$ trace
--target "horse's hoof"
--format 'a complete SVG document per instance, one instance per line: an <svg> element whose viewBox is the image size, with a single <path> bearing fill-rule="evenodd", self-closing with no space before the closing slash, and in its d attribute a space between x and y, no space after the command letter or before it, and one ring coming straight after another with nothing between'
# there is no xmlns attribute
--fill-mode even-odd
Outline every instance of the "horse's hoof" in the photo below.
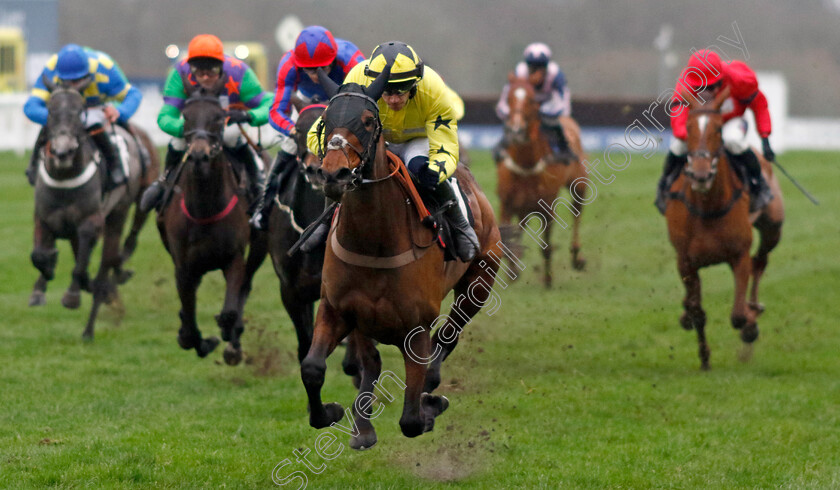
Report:
<svg viewBox="0 0 840 490"><path fill-rule="evenodd" d="M423 393L421 396L421 402L423 409L425 419L424 432L429 432L433 430L435 421L435 418L445 411L449 405L449 400L444 396L431 395L427 393Z"/></svg>
<svg viewBox="0 0 840 490"><path fill-rule="evenodd" d="M194 337L190 336L184 336L179 333L177 340L178 344L182 349L186 350L190 350L194 348L196 343Z"/></svg>
<svg viewBox="0 0 840 490"><path fill-rule="evenodd" d="M81 294L78 292L71 292L67 291L63 296L61 302L64 307L70 309L76 309L80 307L81 303Z"/></svg>
<svg viewBox="0 0 840 490"><path fill-rule="evenodd" d="M220 342L220 341L217 337L213 336L208 338L202 339L200 345L196 347L197 354L200 358L204 358L216 348Z"/></svg>
<svg viewBox="0 0 840 490"><path fill-rule="evenodd" d="M31 295L29 301L28 306L32 307L35 306L42 306L46 304L46 297L45 292L41 291L34 291Z"/></svg>
<svg viewBox="0 0 840 490"><path fill-rule="evenodd" d="M338 403L333 402L333 403L324 404L324 408L327 414L327 418L330 425L341 420L344 415L344 410L342 406Z"/></svg>
<svg viewBox="0 0 840 490"><path fill-rule="evenodd" d="M759 332L757 324L753 323L747 325L741 329L740 334L741 340L746 343L749 344L755 341L759 337Z"/></svg>
<svg viewBox="0 0 840 490"><path fill-rule="evenodd" d="M585 270L586 264L587 263L586 259L580 258L573 260L572 265L574 269L578 271L582 271Z"/></svg>
<svg viewBox="0 0 840 490"><path fill-rule="evenodd" d="M352 449L357 450L366 450L371 448L375 445L377 441L377 437L375 432L371 429L370 433L365 434L361 434L358 436L351 437L349 444Z"/></svg>
<svg viewBox="0 0 840 490"><path fill-rule="evenodd" d="M119 285L123 285L133 277L135 271L128 269L122 269L117 276L117 281Z"/></svg>
<svg viewBox="0 0 840 490"><path fill-rule="evenodd" d="M758 315L762 314L765 310L765 306L762 303L758 302L749 302L748 305L749 308Z"/></svg>
<svg viewBox="0 0 840 490"><path fill-rule="evenodd" d="M232 366L236 366L241 362L243 358L243 354L241 348L236 348L232 346L232 344L228 343L223 353L224 360L227 365Z"/></svg>

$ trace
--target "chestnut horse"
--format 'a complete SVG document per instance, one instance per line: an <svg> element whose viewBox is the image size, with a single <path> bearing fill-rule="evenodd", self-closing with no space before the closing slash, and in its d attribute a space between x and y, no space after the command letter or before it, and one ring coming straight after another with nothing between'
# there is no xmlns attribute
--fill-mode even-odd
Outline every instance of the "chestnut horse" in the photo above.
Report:
<svg viewBox="0 0 840 490"><path fill-rule="evenodd" d="M342 338L351 333L362 376L359 395L348 414L348 424L355 428L349 445L355 449L370 448L377 440L371 421L371 394L381 372L381 361L373 340L399 347L403 355L406 375L404 405L400 425L404 436L415 437L433 428L435 418L449 406L445 397L428 394L440 383L440 363L453 349L460 331L489 299L498 264L490 254L500 257L500 236L490 204L467 169L459 166L455 176L467 192L482 250L472 262L444 261L444 253L436 244L436 234L423 225L410 194L405 166L388 158L376 101L381 95L391 69L387 67L367 89L352 83L339 88L324 76L321 81L332 98L324 114L322 131L327 143L322 155L322 165L317 174L328 197L341 202L329 234L322 274L323 282L311 348L301 364L301 375L309 400L311 427L324 428L343 418L342 408L338 403L322 404L321 389L325 378L326 360ZM438 317L442 301L453 288L457 299L449 316ZM443 324L430 340L430 330L439 322Z"/></svg>
<svg viewBox="0 0 840 490"><path fill-rule="evenodd" d="M184 118L184 137L188 145L183 160L176 169L176 189L171 205L165 207L157 221L162 240L174 263L177 288L181 303L178 343L184 350L195 349L198 357L204 357L219 344L217 337L203 338L196 323L196 292L204 273L221 268L226 282L225 298L221 313L216 317L223 339L228 342L224 352L225 363L237 365L242 359L240 337L244 329L242 317L245 303L250 292L253 276L267 254L265 234L251 231L247 215L248 203L243 199L245 182L238 183L230 161L223 150L222 135L226 122L226 113L220 103L218 95L225 81L224 76L210 90L185 84L188 96L182 114Z"/></svg>
<svg viewBox="0 0 840 490"><path fill-rule="evenodd" d="M265 212L269 213L268 246L275 272L280 282L281 300L294 325L298 340L298 361L302 360L309 350L313 331L314 303L320 299L321 279L325 245L308 253L297 250L291 257L287 253L300 238L303 231L321 215L325 207L325 198L322 192L312 187L302 169L302 165L318 158L307 151L306 140L307 132L326 107L322 105L310 105L305 107L298 107L299 115L295 125L298 153L294 168L289 170L290 175L284 177L284 185L275 200ZM285 194L292 194L290 202L280 202Z"/></svg>
<svg viewBox="0 0 840 490"><path fill-rule="evenodd" d="M83 337L93 339L95 321L100 304L109 303L117 297L117 284L125 282L132 273L122 268L134 251L139 233L148 215L135 208L131 229L122 247L120 241L129 213L143 191L157 176L159 162L154 147L146 134L138 128L131 126L130 131L138 135L138 141L123 126L115 125L103 130L111 132L128 176L127 184L103 195L103 174L97 162L98 153L84 126L83 113L86 108L82 87L78 90L58 85L43 79L51 93L47 106L49 113L45 129L46 141L37 167L38 175L35 185L35 211L34 246L31 256L32 263L40 272L29 300L29 306L45 305L47 282L53 278L57 259L56 239L70 240L76 262L72 274L72 282L61 301L63 306L74 309L81 305L81 290L93 291L93 303ZM91 254L101 235L103 239L103 249L99 271L91 284L88 271ZM143 172L139 142L151 156L149 168Z"/></svg>
<svg viewBox="0 0 840 490"><path fill-rule="evenodd" d="M547 207L554 208L555 199L563 187L585 199L587 190L585 185L578 184L574 180L586 176L585 167L579 162L584 155L581 144L579 125L570 117L563 117L561 121L571 150L577 158L567 161L555 161L547 137L541 129L541 120L533 86L528 80L516 77L511 73L508 78L509 82L508 103L510 113L504 127L505 139L508 143L501 153L501 159L496 162L498 181L497 190L500 201L500 228L506 240L518 241L519 228L510 223L514 217L522 219L533 213L546 213ZM560 199L573 215L571 250L571 263L575 270L583 270L586 262L580 253L579 228L582 205L576 200ZM553 219L547 219L542 235L544 266L543 282L546 288L552 286L551 265L552 247L550 237ZM514 243L516 252L521 250L518 243Z"/></svg>
<svg viewBox="0 0 840 490"><path fill-rule="evenodd" d="M687 330L696 329L702 369L708 369L710 352L705 335L706 315L701 305L701 290L698 269L723 262L728 263L733 271L735 280L734 301L731 317L732 326L740 331L740 338L747 344L754 342L758 336L757 318L763 311L763 307L758 301L758 284L767 264L768 254L779 242L784 215L784 208L779 184L770 164L759 155L763 173L775 196L766 207L753 215L749 215L749 196L744 184L732 167L723 146L721 135L722 120L721 106L729 95L729 90L725 89L705 103L687 95L683 98L690 100L687 134L688 163L672 186L665 214L671 243L677 251L678 269L686 290L680 324ZM751 225L759 231L760 243L756 254L750 261L750 250L753 239ZM750 301L745 300L751 274L753 279Z"/></svg>

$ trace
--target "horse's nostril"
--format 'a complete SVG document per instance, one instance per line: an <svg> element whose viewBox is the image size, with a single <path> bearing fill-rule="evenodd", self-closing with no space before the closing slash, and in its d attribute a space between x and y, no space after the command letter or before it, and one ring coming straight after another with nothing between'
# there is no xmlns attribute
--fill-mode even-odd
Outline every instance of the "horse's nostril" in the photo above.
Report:
<svg viewBox="0 0 840 490"><path fill-rule="evenodd" d="M351 170L345 167L340 168L337 173L336 171L335 178L340 181L348 179L351 175Z"/></svg>

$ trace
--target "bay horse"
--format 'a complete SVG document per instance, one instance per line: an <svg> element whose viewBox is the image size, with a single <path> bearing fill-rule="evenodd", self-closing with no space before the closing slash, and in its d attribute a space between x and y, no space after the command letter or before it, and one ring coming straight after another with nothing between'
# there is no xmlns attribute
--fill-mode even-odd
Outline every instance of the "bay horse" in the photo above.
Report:
<svg viewBox="0 0 840 490"><path fill-rule="evenodd" d="M532 213L546 213L546 207L554 207L555 199L563 187L585 199L587 185L576 183L576 179L587 176L586 172L580 160L584 155L580 139L580 128L572 117L563 117L561 121L571 150L575 157L566 161L555 161L548 138L541 128L541 119L533 85L528 80L509 73L507 102L510 110L509 116L504 126L505 139L508 143L500 154L500 158L496 163L498 182L497 187L500 203L499 226L505 239L511 240L515 250L522 250L517 240L522 231L510 223L514 217L524 219ZM577 200L560 197L573 216L572 235L570 250L572 267L577 270L584 270L586 261L580 253L579 228L582 205ZM545 219L545 227L542 233L542 243L546 245L542 250L544 260L543 283L546 288L550 288L552 283L551 266L552 246L550 240L553 219ZM541 201L545 207L540 206Z"/></svg>
<svg viewBox="0 0 840 490"><path fill-rule="evenodd" d="M721 107L730 94L727 87L716 96L702 101L688 95L683 96L689 101L687 128L688 163L671 187L665 214L670 240L677 253L678 269L686 290L680 322L683 328L697 331L701 369L709 369L710 352L705 335L706 315L701 305L701 287L698 268L726 262L733 271L735 283L731 323L734 328L740 330L740 337L745 344L751 344L758 336L757 318L765 309L758 301L758 286L767 264L769 252L779 243L784 215L784 206L778 181L770 164L757 152L764 176L772 189L774 197L766 207L751 216L749 212L749 196L744 184L732 166L724 149L721 134L722 120ZM750 251L753 238L751 224L758 230L760 242L755 256L750 260ZM745 299L751 275L753 283L749 302Z"/></svg>
<svg viewBox="0 0 840 490"><path fill-rule="evenodd" d="M158 215L157 224L162 240L174 263L177 289L181 304L178 343L185 350L194 349L199 357L205 357L220 343L217 337L202 338L196 319L196 292L203 276L209 271L221 269L226 282L225 298L221 312L216 318L223 340L228 342L224 352L224 361L230 365L237 365L242 359L240 338L244 330L242 315L251 288L253 276L267 254L265 234L251 230L248 221L244 176L241 186L223 147L222 134L227 121L226 112L218 98L226 80L223 76L211 89L184 84L187 97L182 113L184 120L184 137L188 145L183 160L174 171L178 172L172 202Z"/></svg>
<svg viewBox="0 0 840 490"><path fill-rule="evenodd" d="M327 242L322 275L321 298L316 316L312 346L301 364L301 376L308 395L311 427L323 428L339 421L344 415L339 403L322 404L321 393L326 371L326 360L344 336L351 334L361 372L360 391L352 410L347 410L350 425L354 427L349 446L359 450L373 446L377 440L370 418L374 386L381 373L381 359L373 341L398 346L403 354L406 375L404 404L400 425L403 434L411 438L433 429L435 418L449 406L447 398L429 394L440 382L440 365L456 344L458 334L488 300L498 267L500 237L491 206L468 170L460 165L455 174L467 194L482 249L472 262L444 261L444 253L436 244L436 234L422 224L408 186L410 178L404 164L387 156L376 100L382 95L391 67L387 66L367 89L352 83L338 87L324 75L321 82L331 97L319 130L327 143L317 175L327 196L340 202ZM452 288L457 298L450 315L439 316L441 303ZM433 326L443 323L430 338Z"/></svg>
<svg viewBox="0 0 840 490"><path fill-rule="evenodd" d="M53 279L58 253L55 244L57 238L70 240L76 263L72 272L72 282L60 301L64 307L74 309L81 305L81 290L93 291L93 302L83 338L93 339L95 321L99 307L117 298L117 284L125 282L132 273L122 268L135 250L138 235L148 215L135 207L132 227L121 249L119 242L132 205L137 203L144 189L156 179L159 163L156 150L145 132L133 126L128 130L119 125L107 125L99 130L111 131L129 181L108 193L103 193L104 174L98 163L102 158L86 129L82 118L87 105L82 93L86 87L73 88L56 84L44 77L44 82L50 92L47 123L44 129L46 139L39 158L35 188L34 245L30 260L40 273L29 300L29 306L45 305L47 282ZM92 252L100 236L104 239L99 271L91 284L88 268ZM141 150L138 140L151 159L145 173L141 161Z"/></svg>
<svg viewBox="0 0 840 490"><path fill-rule="evenodd" d="M296 104L299 114L296 124L297 159L294 167L288 170L289 175L283 175L284 184L274 201L264 212L269 213L268 246L274 269L280 283L281 300L295 328L298 341L298 361L302 360L310 348L314 319L314 303L320 299L321 279L325 244L306 254L299 250L290 257L287 253L301 237L302 232L323 213L325 206L324 193L312 187L302 168L303 164L313 166L318 157L307 151L306 136L312 125L323 112L326 106L317 104L309 105Z"/></svg>

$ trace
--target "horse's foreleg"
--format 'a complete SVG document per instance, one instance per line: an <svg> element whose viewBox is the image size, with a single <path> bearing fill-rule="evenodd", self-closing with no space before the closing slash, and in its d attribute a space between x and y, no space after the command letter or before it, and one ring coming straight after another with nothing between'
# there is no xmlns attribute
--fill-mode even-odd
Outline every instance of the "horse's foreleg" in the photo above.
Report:
<svg viewBox="0 0 840 490"><path fill-rule="evenodd" d="M701 363L701 368L705 370L709 368L710 351L706 339L705 333L706 315L701 306L701 283L697 268L689 263L686 257L680 256L678 259L678 267L686 292L683 302L684 312L680 318L680 322L683 328L687 330L695 329L697 333L698 343L698 350Z"/></svg>
<svg viewBox="0 0 840 490"><path fill-rule="evenodd" d="M308 353L301 363L301 377L306 390L309 402L310 418L310 425L315 428L324 428L342 419L343 410L340 404L336 403L322 404L321 389L324 383L326 368L326 359L333 351L338 343L349 332L349 327L344 320L334 309L325 298L322 298L316 317L313 340ZM351 420L350 425L354 425Z"/></svg>
<svg viewBox="0 0 840 490"><path fill-rule="evenodd" d="M189 274L185 266L176 263L176 284L181 304L181 310L179 314L181 322L178 337L179 346L186 350L195 349L198 356L202 358L214 350L219 343L219 339L215 336L203 339L198 328L195 316L196 310L196 292L201 280L201 276Z"/></svg>
<svg viewBox="0 0 840 490"><path fill-rule="evenodd" d="M280 289L281 293L281 300L289 316L293 323L297 337L298 345L298 359L300 363L303 360L310 348L312 340L313 330L313 322L314 304L303 300L295 293L295 289L293 285L285 284L281 281Z"/></svg>
<svg viewBox="0 0 840 490"><path fill-rule="evenodd" d="M40 274L34 285L29 301L29 306L40 306L46 304L46 290L48 281L54 277L54 272L57 261L58 251L55 247L55 236L45 227L41 221L36 218L34 228L33 250L31 254L31 261Z"/></svg>
<svg viewBox="0 0 840 490"><path fill-rule="evenodd" d="M448 400L444 397L423 393L423 387L426 380L427 364L424 360L430 358L430 339L427 329L408 337L401 347L404 360L406 377L405 384L405 395L402 415L399 423L403 434L407 437L415 437L434 428L435 417L448 408Z"/></svg>
<svg viewBox="0 0 840 490"><path fill-rule="evenodd" d="M223 271L226 282L226 288L224 304L221 313L217 318L217 322L221 331L222 339L228 343L224 351L225 362L229 365L237 365L242 359L240 337L244 329L242 325L242 308L241 293L245 279L246 270L244 257L239 253Z"/></svg>
<svg viewBox="0 0 840 490"><path fill-rule="evenodd" d="M62 305L68 308L74 309L79 307L81 302L80 291L83 287L90 290L90 282L88 270L92 253L104 224L103 216L97 214L86 220L79 226L76 233L75 264L72 273L72 282L62 298ZM92 338L92 330L88 336L86 331L85 338Z"/></svg>
<svg viewBox="0 0 840 490"><path fill-rule="evenodd" d="M751 262L748 249L736 259L730 263L734 276L735 287L734 292L734 302L731 317L731 321L733 328L740 330L740 336L745 343L751 343L758 337L758 328L755 320L756 318L755 312L747 308L746 301L746 294L749 282L751 271Z"/></svg>
<svg viewBox="0 0 840 490"><path fill-rule="evenodd" d="M752 284L748 306L759 316L764 310L764 306L759 302L758 297L759 282L767 266L769 252L775 248L780 241L782 224L781 222L762 221L760 217L755 226L759 229L760 241L756 254L752 259Z"/></svg>
<svg viewBox="0 0 840 490"><path fill-rule="evenodd" d="M579 237L580 220L582 209L582 204L577 199L573 199L572 204L574 210L572 235L572 239L570 247L572 267L576 270L584 270L586 264L586 260L580 253L581 247ZM585 197L586 193L586 187L583 185L578 185L577 189L581 191L580 196Z"/></svg>
<svg viewBox="0 0 840 490"><path fill-rule="evenodd" d="M546 227L542 237L542 239L546 246L542 251L544 258L544 287L547 289L551 288L552 284L552 261L551 261L553 249L551 242L551 232L553 219L548 219L546 222Z"/></svg>
<svg viewBox="0 0 840 490"><path fill-rule="evenodd" d="M359 393L353 405L353 413L357 429L350 441L350 447L359 450L367 449L373 446L378 440L371 419L379 415L382 409L374 415L371 407L376 397L374 393L375 383L379 378L381 370L381 358L373 342L358 330L354 330L351 334L355 347L355 351L358 365L361 366L361 382L359 388Z"/></svg>

